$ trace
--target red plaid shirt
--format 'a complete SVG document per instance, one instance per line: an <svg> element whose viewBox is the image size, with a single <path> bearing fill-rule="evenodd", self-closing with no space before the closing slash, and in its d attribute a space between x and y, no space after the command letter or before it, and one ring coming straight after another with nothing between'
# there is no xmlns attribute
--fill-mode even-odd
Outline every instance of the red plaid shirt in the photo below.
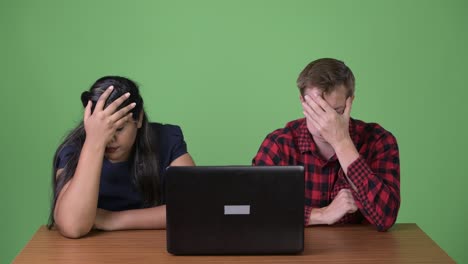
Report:
<svg viewBox="0 0 468 264"><path fill-rule="evenodd" d="M360 157L350 164L347 171L349 179L355 184L357 191L353 190L347 180L336 156L326 160L320 155L313 139L307 128L305 118L288 122L285 128L279 129L269 134L263 142L253 160L253 165L302 165L305 169L305 206L304 223L308 224L312 209L328 206L342 188L350 189L357 204L359 210L352 214L347 214L337 223L357 223L368 222L372 224L380 231L384 231L390 228L396 220L400 204L400 175L398 146L395 137L379 125L374 123L367 123L351 118L349 128L351 138L359 153Z"/></svg>

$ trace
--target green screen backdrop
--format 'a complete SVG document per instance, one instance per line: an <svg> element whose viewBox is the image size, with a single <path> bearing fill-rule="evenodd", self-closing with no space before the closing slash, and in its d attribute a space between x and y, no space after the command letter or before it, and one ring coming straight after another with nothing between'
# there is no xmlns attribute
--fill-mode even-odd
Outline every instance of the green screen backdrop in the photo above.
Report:
<svg viewBox="0 0 468 264"><path fill-rule="evenodd" d="M356 75L356 98L351 116L361 120L378 122L398 138L401 158L401 191L402 201L398 222L415 222L457 262L468 263L466 247L468 232L467 201L467 116L468 2L452 0L428 1L266 1L90 1L42 1L0 1L1 146L1 173L0 263L11 262L39 227L47 222L51 192L50 182L52 157L63 136L82 119L80 94L101 76L112 74L127 76L140 84L150 120L181 125L190 152L198 165L249 164L267 133L302 115L295 81L300 71L311 61L323 57L332 57L344 60Z"/></svg>

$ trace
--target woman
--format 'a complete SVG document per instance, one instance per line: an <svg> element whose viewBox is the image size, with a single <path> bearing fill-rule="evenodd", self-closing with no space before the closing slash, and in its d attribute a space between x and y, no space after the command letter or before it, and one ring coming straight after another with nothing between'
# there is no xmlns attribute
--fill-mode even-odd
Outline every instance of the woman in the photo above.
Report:
<svg viewBox="0 0 468 264"><path fill-rule="evenodd" d="M193 166L194 162L188 153L182 132L178 126L149 123L144 109L144 105L137 86L134 82L126 78L115 76L106 76L96 81L89 90L82 94L81 99L85 108L83 121L68 135L56 151L53 166L53 186L54 196L51 208L49 227L56 226L61 234L70 238L78 238L84 236L93 228L104 230L139 229L156 229L165 227L164 182L163 172L169 166Z"/></svg>

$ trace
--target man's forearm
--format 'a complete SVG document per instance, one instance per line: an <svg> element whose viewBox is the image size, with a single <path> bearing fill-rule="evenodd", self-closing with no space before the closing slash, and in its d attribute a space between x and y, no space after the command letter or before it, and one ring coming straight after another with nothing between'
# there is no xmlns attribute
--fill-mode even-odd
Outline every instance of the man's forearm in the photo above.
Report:
<svg viewBox="0 0 468 264"><path fill-rule="evenodd" d="M308 224L307 224L308 226L313 225L317 225L328 224L325 220L323 214L323 208L313 208L311 211Z"/></svg>
<svg viewBox="0 0 468 264"><path fill-rule="evenodd" d="M347 139L333 147L342 169L346 176L347 174L347 170L350 164L351 164L359 157L359 153L351 139Z"/></svg>
<svg viewBox="0 0 468 264"><path fill-rule="evenodd" d="M388 173L382 173L378 174L374 173L365 161L360 158L348 168L348 176L356 183L357 191L353 194L360 203L361 211L366 219L372 224L376 226L379 231L384 231L388 229L392 226L396 219L400 203L399 184L397 177L393 178L391 171L391 168L387 168Z"/></svg>

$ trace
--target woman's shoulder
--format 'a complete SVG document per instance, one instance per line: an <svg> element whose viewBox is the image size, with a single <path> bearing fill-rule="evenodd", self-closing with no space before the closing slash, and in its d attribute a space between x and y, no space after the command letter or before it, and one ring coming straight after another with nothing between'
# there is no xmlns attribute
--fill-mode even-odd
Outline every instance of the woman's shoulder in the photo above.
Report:
<svg viewBox="0 0 468 264"><path fill-rule="evenodd" d="M65 157L63 156L68 156L80 151L80 149L78 146L71 144L67 144L69 145L64 145L60 146L57 150L58 156Z"/></svg>
<svg viewBox="0 0 468 264"><path fill-rule="evenodd" d="M158 142L161 157L166 157L166 159L164 167L168 166L173 160L183 154L187 153L187 148L186 144L181 128L177 125L172 124L150 123L150 125L156 138Z"/></svg>
<svg viewBox="0 0 468 264"><path fill-rule="evenodd" d="M57 168L63 168L67 163L70 158L74 155L76 155L76 153L81 151L79 147L74 145L62 145L57 149L55 162L54 166Z"/></svg>
<svg viewBox="0 0 468 264"><path fill-rule="evenodd" d="M150 126L153 131L157 134L159 138L166 138L179 137L183 137L183 134L181 129L180 126L172 124L165 124L153 122L148 124L150 125Z"/></svg>

